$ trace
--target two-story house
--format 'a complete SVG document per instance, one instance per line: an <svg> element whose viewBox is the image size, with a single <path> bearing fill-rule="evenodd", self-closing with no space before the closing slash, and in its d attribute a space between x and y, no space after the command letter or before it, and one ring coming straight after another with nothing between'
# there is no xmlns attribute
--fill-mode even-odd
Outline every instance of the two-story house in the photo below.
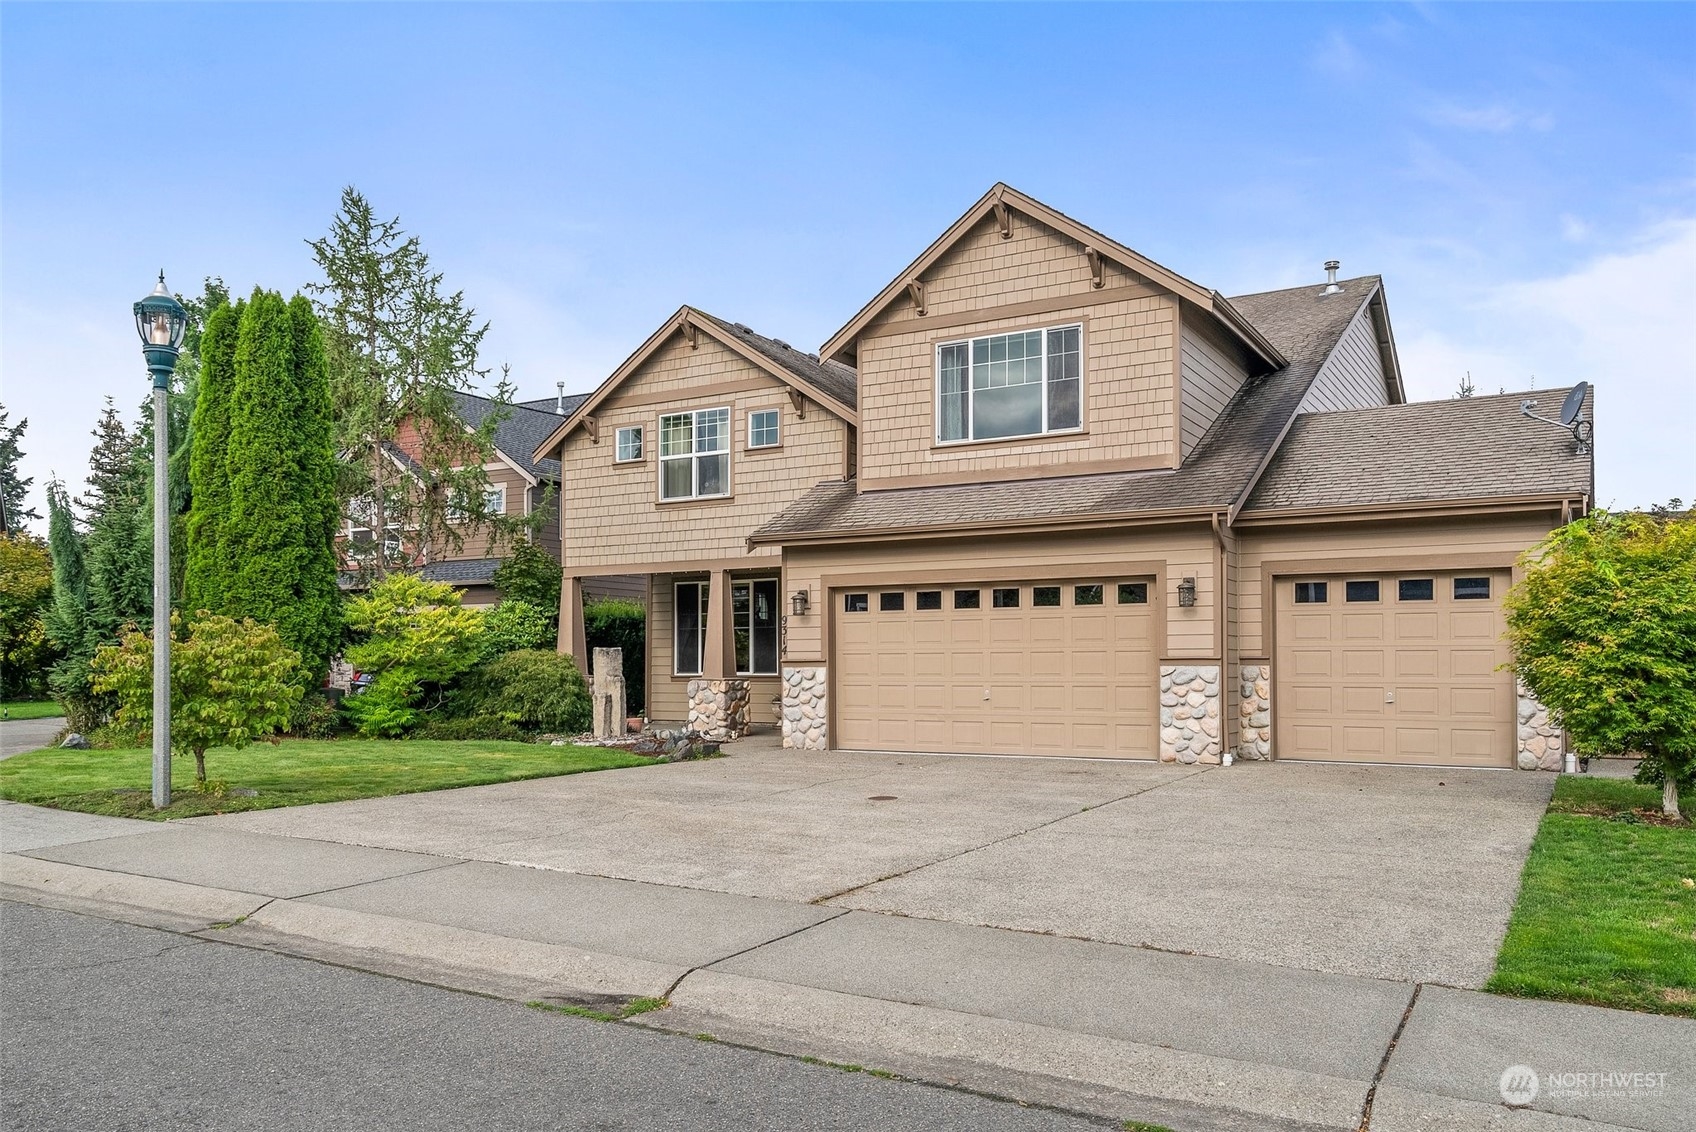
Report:
<svg viewBox="0 0 1696 1132"><path fill-rule="evenodd" d="M651 715L730 733L778 708L786 744L800 748L1124 757L1207 762L1236 757L1501 766L1558 764L1560 737L1503 668L1501 601L1521 553L1590 504L1594 470L1586 443L1522 414L1520 395L1407 404L1382 280L1366 275L1299 287L1226 299L1005 185L996 185L813 355L684 307L540 444L536 456L560 460L565 492L561 647L582 656L581 588L597 574L640 573L649 577Z"/></svg>

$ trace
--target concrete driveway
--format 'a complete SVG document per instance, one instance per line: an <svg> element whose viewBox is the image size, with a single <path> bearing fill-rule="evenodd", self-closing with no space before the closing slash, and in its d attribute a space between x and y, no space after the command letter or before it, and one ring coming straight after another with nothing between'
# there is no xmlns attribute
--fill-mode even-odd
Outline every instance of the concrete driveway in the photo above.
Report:
<svg viewBox="0 0 1696 1132"><path fill-rule="evenodd" d="M1507 921L1526 854L1555 777L1513 772L1252 763L1214 769L1128 762L789 752L764 740L736 745L726 758L456 790L199 819L192 823L983 926L992 926L1335 973L1476 987L1488 977Z"/></svg>

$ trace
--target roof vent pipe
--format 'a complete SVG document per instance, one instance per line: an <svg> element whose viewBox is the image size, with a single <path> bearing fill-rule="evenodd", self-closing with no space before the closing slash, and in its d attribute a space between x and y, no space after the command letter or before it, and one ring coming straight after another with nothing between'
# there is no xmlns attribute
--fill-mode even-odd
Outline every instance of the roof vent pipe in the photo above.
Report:
<svg viewBox="0 0 1696 1132"><path fill-rule="evenodd" d="M556 403L556 415L564 415L565 411L564 381L560 381L556 383L556 388L558 393Z"/></svg>
<svg viewBox="0 0 1696 1132"><path fill-rule="evenodd" d="M1337 274L1340 267L1340 261L1333 259L1325 262L1324 266L1327 273L1327 283L1321 294L1328 295L1340 293L1344 289L1337 283Z"/></svg>

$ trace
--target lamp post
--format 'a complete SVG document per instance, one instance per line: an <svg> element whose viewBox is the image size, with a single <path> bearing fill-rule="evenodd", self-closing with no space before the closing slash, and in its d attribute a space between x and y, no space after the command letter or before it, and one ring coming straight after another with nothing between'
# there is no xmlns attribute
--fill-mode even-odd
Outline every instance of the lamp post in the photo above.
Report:
<svg viewBox="0 0 1696 1132"><path fill-rule="evenodd" d="M170 686L170 555L168 390L186 328L187 312L168 291L162 270L154 292L134 304L133 310L153 388L154 458L154 567L153 612L154 629L152 802L156 809L166 808L171 802Z"/></svg>

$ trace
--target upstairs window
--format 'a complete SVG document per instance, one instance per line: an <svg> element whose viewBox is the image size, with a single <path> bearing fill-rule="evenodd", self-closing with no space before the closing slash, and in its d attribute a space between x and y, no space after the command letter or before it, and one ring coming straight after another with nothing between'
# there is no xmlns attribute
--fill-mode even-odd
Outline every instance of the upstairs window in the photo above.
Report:
<svg viewBox="0 0 1696 1132"><path fill-rule="evenodd" d="M729 409L720 408L660 416L660 497L665 500L727 496L729 492Z"/></svg>
<svg viewBox="0 0 1696 1132"><path fill-rule="evenodd" d="M1038 435L1079 429L1081 422L1081 325L1074 325L977 338L939 345L937 356L937 440L944 443Z"/></svg>
<svg viewBox="0 0 1696 1132"><path fill-rule="evenodd" d="M777 409L751 411L748 416L748 447L752 449L776 447L780 445L780 414Z"/></svg>
<svg viewBox="0 0 1696 1132"><path fill-rule="evenodd" d="M616 444L615 461L620 462L640 461L643 457L643 429L639 426L618 428L616 435Z"/></svg>

